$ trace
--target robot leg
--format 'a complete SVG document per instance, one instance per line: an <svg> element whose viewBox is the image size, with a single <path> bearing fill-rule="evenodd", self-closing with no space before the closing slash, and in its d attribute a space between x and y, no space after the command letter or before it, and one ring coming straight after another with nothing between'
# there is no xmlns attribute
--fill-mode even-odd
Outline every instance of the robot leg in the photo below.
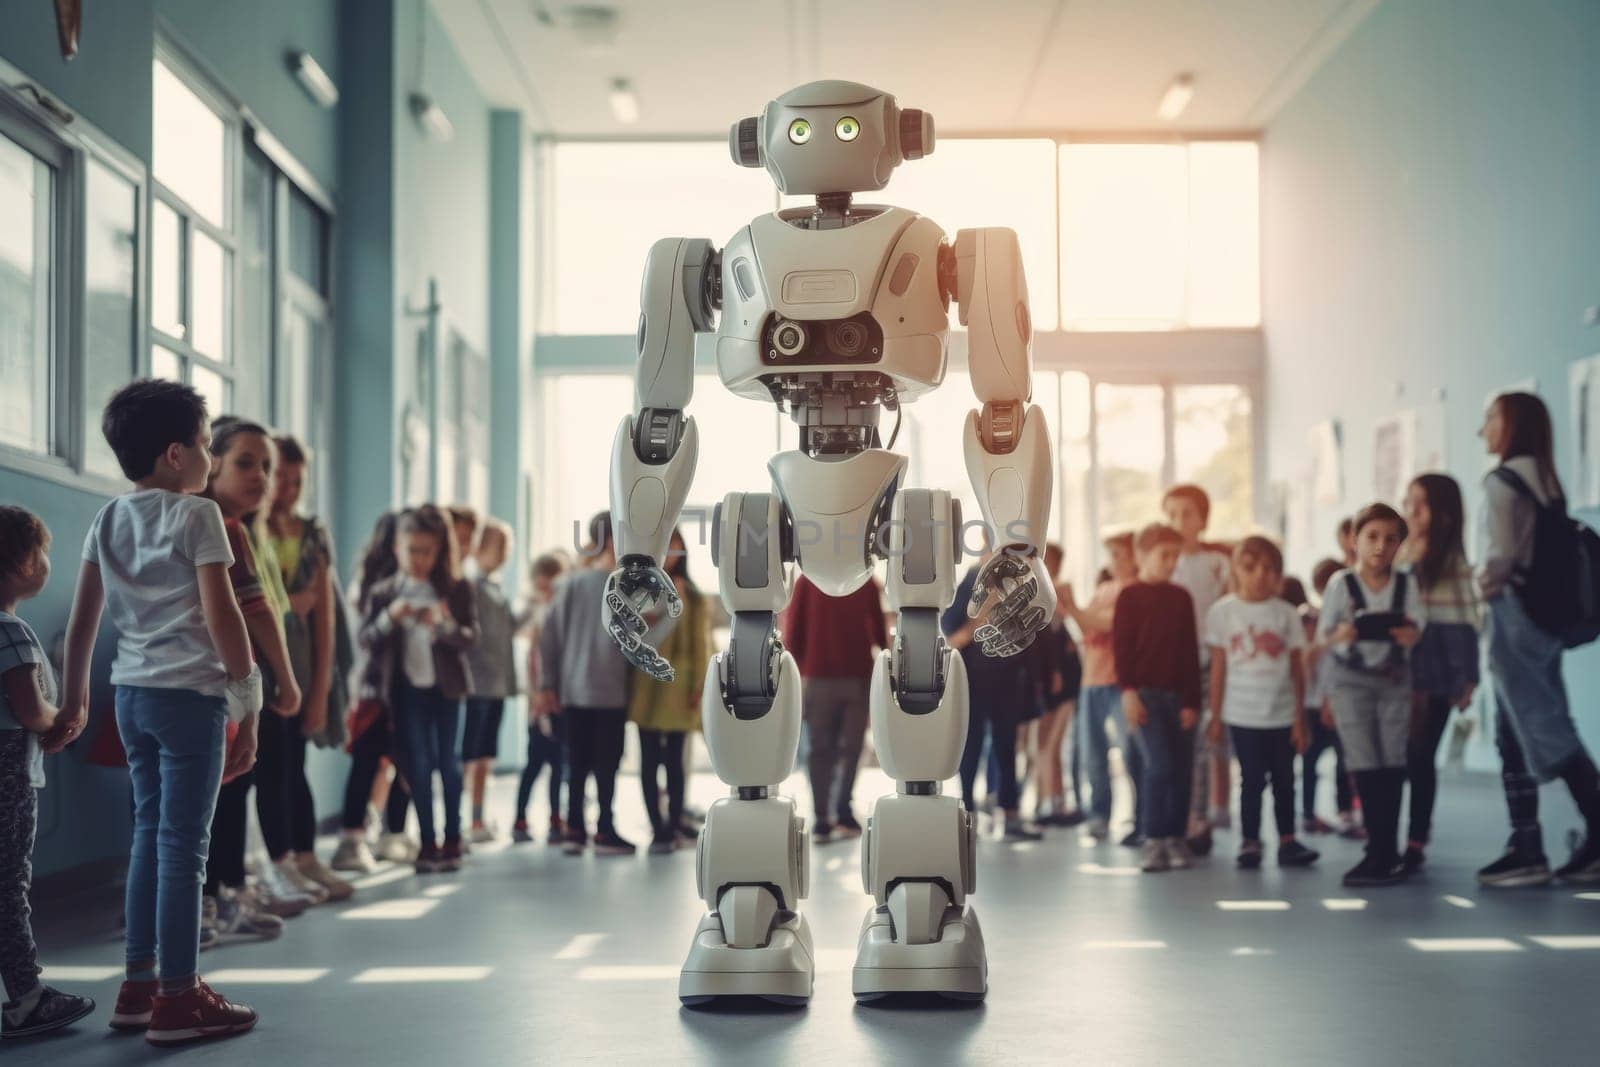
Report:
<svg viewBox="0 0 1600 1067"><path fill-rule="evenodd" d="M879 654L871 682L870 712L874 744L883 768L897 783L896 793L877 800L862 842L863 885L875 901L862 927L852 985L858 1002L875 1000L893 993L936 993L953 999L980 1000L987 991L987 962L981 928L965 898L976 889L976 824L957 798L941 794L941 783L957 774L967 732L969 690L962 658L946 646L939 629L939 614L954 598L955 547L960 515L944 491L901 490L894 503L890 536L888 600L900 617L891 649Z"/></svg>
<svg viewBox="0 0 1600 1067"><path fill-rule="evenodd" d="M713 561L718 565L721 596L734 621L728 651L713 656L701 698L704 736L716 774L730 787L730 794L711 805L698 840L696 871L698 891L708 910L699 923L680 977L679 996L684 1005L697 1006L721 997L758 997L785 1004L804 1004L812 995L815 955L810 930L797 908L809 891L809 843L794 801L777 793L778 786L793 771L801 720L800 679L794 659L782 646L774 621L789 599L790 588L784 566L781 504L773 494L734 494L725 497L713 525Z"/></svg>

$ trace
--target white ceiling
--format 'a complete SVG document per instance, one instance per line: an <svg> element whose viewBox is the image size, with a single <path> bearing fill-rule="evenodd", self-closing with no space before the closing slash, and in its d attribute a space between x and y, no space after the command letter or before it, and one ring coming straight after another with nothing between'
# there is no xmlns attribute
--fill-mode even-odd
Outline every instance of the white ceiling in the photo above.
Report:
<svg viewBox="0 0 1600 1067"><path fill-rule="evenodd" d="M570 137L725 135L730 124L791 86L825 76L865 82L893 93L903 105L932 111L941 133L1209 132L1259 130L1380 0L583 0L430 0L493 105L523 110L534 130ZM571 8L598 5L618 11L613 45L599 52L584 47L572 25ZM1194 74L1195 96L1184 116L1170 126L1156 117L1156 104L1174 77L1185 71ZM611 114L607 86L615 76L632 80L642 112L638 124L622 125Z"/></svg>

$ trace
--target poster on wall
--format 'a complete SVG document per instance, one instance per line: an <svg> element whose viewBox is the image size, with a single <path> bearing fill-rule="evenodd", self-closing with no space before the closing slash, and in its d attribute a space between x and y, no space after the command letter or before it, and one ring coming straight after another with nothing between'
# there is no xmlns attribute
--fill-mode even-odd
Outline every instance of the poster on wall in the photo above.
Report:
<svg viewBox="0 0 1600 1067"><path fill-rule="evenodd" d="M1373 495L1376 500L1394 503L1400 501L1413 460L1412 454L1415 437L1413 413L1405 411L1380 419L1374 427L1373 458Z"/></svg>
<svg viewBox="0 0 1600 1067"><path fill-rule="evenodd" d="M1600 507L1600 354L1571 363L1569 370L1569 400L1576 476L1569 488L1574 506L1589 509Z"/></svg>
<svg viewBox="0 0 1600 1067"><path fill-rule="evenodd" d="M1373 486L1375 498L1398 505L1402 503L1406 487L1414 477L1424 472L1445 470L1447 465L1444 403L1436 403L1402 411L1378 421L1374 429Z"/></svg>
<svg viewBox="0 0 1600 1067"><path fill-rule="evenodd" d="M1315 425L1310 432L1311 462L1310 482L1313 494L1312 502L1319 511L1329 511L1341 507L1344 495L1340 425L1336 420L1326 420Z"/></svg>

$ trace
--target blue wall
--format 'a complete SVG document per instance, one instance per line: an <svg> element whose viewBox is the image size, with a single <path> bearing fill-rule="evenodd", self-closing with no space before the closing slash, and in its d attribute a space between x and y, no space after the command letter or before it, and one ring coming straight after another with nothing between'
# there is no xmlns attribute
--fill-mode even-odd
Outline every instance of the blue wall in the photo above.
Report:
<svg viewBox="0 0 1600 1067"><path fill-rule="evenodd" d="M1533 377L1556 418L1564 472L1572 469L1567 384L1568 362L1600 352L1600 332L1583 324L1585 308L1600 302L1600 5L1590 0L1535 0L1511 4L1488 0L1389 0L1381 5L1281 112L1265 131L1263 168L1264 312L1268 352L1268 457L1272 479L1295 480L1305 468L1308 430L1323 418L1338 418L1344 427L1345 513L1368 501L1372 493L1373 429L1378 418L1432 402L1444 390L1448 463L1476 509L1486 459L1475 435L1489 393ZM1567 657L1579 720L1591 742L1600 742L1600 647ZM1290 545L1296 559L1326 554L1336 513L1316 517L1317 546Z"/></svg>

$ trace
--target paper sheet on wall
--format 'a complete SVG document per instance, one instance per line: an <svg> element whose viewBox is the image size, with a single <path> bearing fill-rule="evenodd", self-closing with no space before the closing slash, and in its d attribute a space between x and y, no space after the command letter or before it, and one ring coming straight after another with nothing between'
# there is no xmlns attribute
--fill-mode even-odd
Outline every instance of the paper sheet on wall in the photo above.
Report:
<svg viewBox="0 0 1600 1067"><path fill-rule="evenodd" d="M1377 500L1396 504L1401 500L1412 463L1415 438L1415 420L1411 411L1403 411L1378 420L1374 428L1373 459L1373 497Z"/></svg>
<svg viewBox="0 0 1600 1067"><path fill-rule="evenodd" d="M1575 507L1587 509L1600 507L1600 354L1573 362L1569 369L1569 400L1576 476L1570 489Z"/></svg>
<svg viewBox="0 0 1600 1067"><path fill-rule="evenodd" d="M1328 420L1314 425L1310 433L1311 461L1310 482L1312 486L1312 504L1320 511L1334 511L1342 506L1344 493L1340 428L1336 420Z"/></svg>

